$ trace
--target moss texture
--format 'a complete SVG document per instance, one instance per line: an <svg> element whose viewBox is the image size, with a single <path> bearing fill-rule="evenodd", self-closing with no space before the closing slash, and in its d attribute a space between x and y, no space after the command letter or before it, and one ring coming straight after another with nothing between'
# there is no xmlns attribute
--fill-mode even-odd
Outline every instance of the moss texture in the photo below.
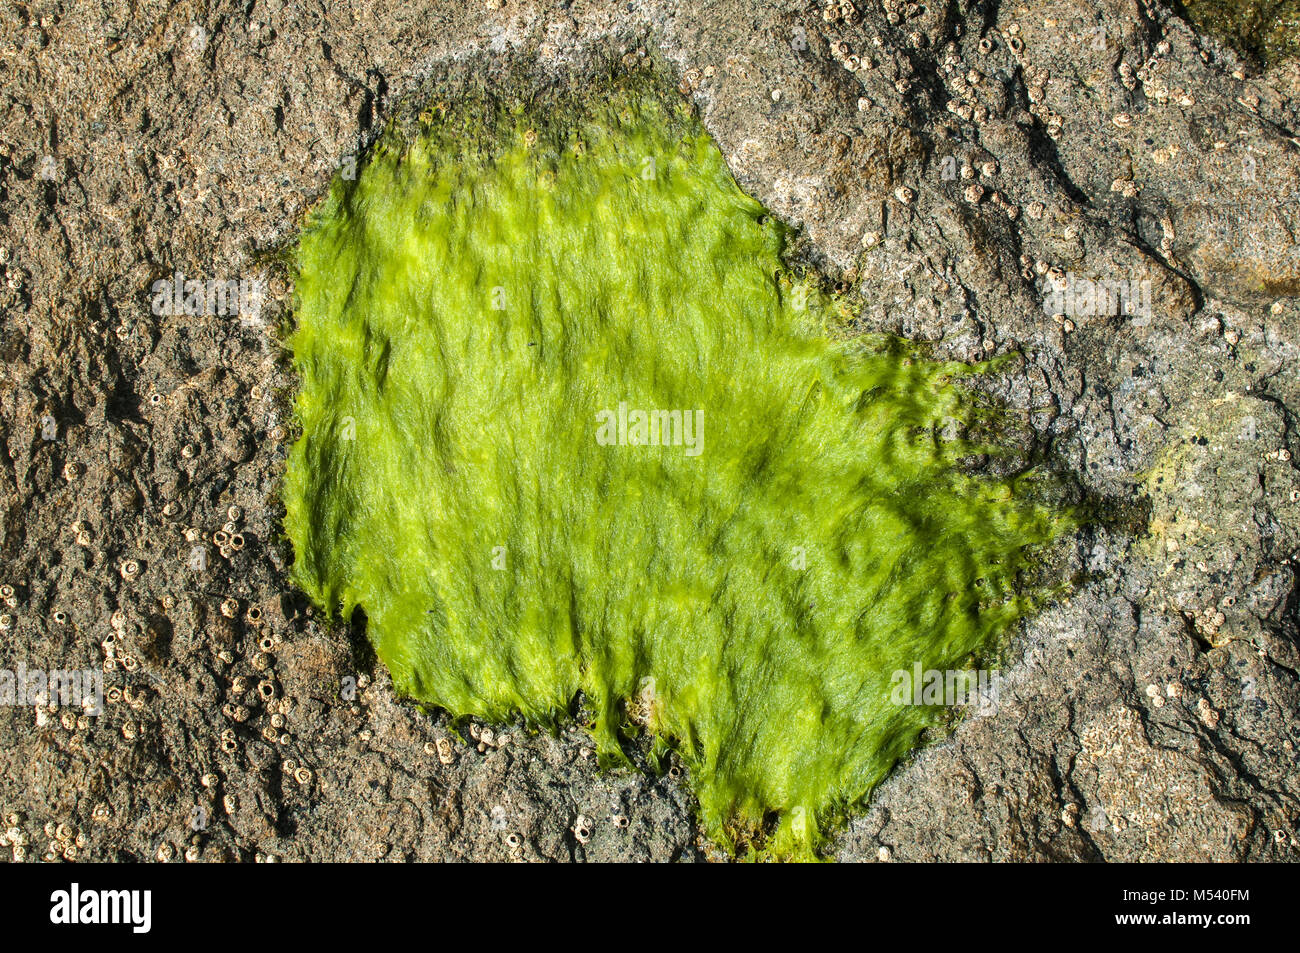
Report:
<svg viewBox="0 0 1300 953"><path fill-rule="evenodd" d="M620 759L620 735L648 728L688 764L706 830L729 848L760 842L777 856L809 855L828 821L865 797L943 711L891 703L894 670L963 668L1029 607L1016 579L1035 551L1071 521L1023 491L1033 475L998 479L973 475L958 464L974 451L970 425L997 419L961 382L973 368L928 360L903 341L849 335L849 308L783 263L784 228L734 182L719 151L692 115L649 90L626 88L590 103L496 111L487 120L432 114L417 136L385 139L354 182L339 181L311 218L298 249L298 327L290 342L303 385L296 404L303 435L292 451L284 491L297 580L322 607L346 617L362 606L374 646L402 693L457 714L554 724L581 691L595 714L593 730L606 759Z"/></svg>

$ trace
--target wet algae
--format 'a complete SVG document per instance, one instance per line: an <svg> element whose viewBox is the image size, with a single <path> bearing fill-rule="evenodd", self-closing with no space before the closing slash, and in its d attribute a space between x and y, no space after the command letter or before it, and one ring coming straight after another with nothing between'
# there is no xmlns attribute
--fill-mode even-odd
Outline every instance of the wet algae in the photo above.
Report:
<svg viewBox="0 0 1300 953"><path fill-rule="evenodd" d="M782 856L812 856L827 824L864 798L943 710L891 701L891 675L898 670L964 668L1035 603L1019 578L1073 518L1034 490L1041 476L989 477L964 466L999 413L966 385L982 369L932 360L903 340L853 334L851 308L785 262L786 228L736 185L717 147L687 109L631 84L602 97L491 111L428 112L418 134L383 138L353 182L340 179L310 217L297 249L297 326L290 341L301 384L296 410L303 433L291 452L284 492L297 581L319 605L346 618L362 607L369 637L401 693L457 714L554 724L581 691L594 714L593 731L607 761L620 759L620 737L646 729L688 764L703 826L720 845Z"/></svg>

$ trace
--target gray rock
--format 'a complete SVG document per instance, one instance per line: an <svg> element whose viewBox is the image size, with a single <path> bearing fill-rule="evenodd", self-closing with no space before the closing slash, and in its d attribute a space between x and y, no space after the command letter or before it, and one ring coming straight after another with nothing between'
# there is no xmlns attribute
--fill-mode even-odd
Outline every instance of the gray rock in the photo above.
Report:
<svg viewBox="0 0 1300 953"><path fill-rule="evenodd" d="M31 860L47 852L91 859L706 859L685 787L674 778L600 770L580 729L552 735L493 725L493 744L457 735L443 718L398 702L360 635L313 617L288 584L276 489L290 441L292 380L276 334L290 301L276 255L338 167L354 159L389 120L455 74L485 83L512 70L579 83L602 55L675 69L743 186L800 231L800 252L859 290L865 328L903 332L958 360L1014 352L1023 357L997 391L1025 415L1028 442L1108 503L1111 517L1083 534L1065 560L1082 581L1011 640L997 712L967 719L901 766L837 835L831 851L841 859L1278 860L1296 857L1298 679L1296 557L1300 536L1297 346L1300 329L1298 71L1285 64L1262 76L1151 1L1045 0L1030 5L860 4L847 18L798 5L723 0L699 11L674 3L371 4L307 11L294 2L212 3L199 23L183 7L148 12L110 0L103 4L0 9L0 242L5 282L0 285L0 562L18 602L0 645L0 663L101 667L114 640L106 714L70 728L27 707L0 709L0 810L20 813ZM155 315L148 289L178 271L200 278L268 278L271 298L259 318ZM1150 311L1053 317L1051 280L1135 282ZM245 543L224 553L212 536L230 521Z"/></svg>

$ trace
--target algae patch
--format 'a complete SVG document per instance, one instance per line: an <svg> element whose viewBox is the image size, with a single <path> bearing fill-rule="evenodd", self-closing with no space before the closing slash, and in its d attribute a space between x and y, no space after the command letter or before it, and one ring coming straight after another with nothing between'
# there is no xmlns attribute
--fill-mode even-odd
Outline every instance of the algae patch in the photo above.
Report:
<svg viewBox="0 0 1300 953"><path fill-rule="evenodd" d="M1236 49L1260 66L1270 67L1300 54L1300 0L1184 0L1183 6L1190 20L1199 30L1220 36Z"/></svg>
<svg viewBox="0 0 1300 953"><path fill-rule="evenodd" d="M413 139L385 139L354 182L339 181L311 218L298 249L298 327L290 342L303 384L296 405L302 429L285 477L286 529L296 547L295 578L317 603L346 617L362 606L370 638L401 692L459 715L553 723L581 690L596 713L594 732L605 756L619 757L619 734L647 726L688 763L706 830L732 846L762 832L777 854L808 851L833 813L862 800L943 711L890 701L894 671L962 669L1028 608L1016 577L1069 519L1021 493L1024 480L976 477L957 464L978 448L961 435L990 416L959 382L972 368L928 360L902 341L850 336L847 307L783 264L784 228L734 182L715 144L691 115L648 91L621 90L596 107L575 102L469 118L430 120Z"/></svg>

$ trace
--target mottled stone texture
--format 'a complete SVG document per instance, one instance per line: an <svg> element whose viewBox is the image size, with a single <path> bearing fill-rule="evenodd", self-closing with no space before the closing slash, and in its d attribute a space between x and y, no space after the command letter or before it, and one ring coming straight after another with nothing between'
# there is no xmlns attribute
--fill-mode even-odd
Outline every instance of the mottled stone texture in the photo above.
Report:
<svg viewBox="0 0 1300 953"><path fill-rule="evenodd" d="M1277 860L1296 858L1300 690L1295 557L1300 536L1297 346L1300 341L1300 121L1294 63L1261 74L1157 5L1125 0L860 5L847 17L815 5L752 3L258 3L33 4L0 8L0 235L5 283L0 284L0 580L17 588L0 641L0 667L102 665L112 635L114 700L84 727L22 708L0 709L0 810L19 813L25 856L254 858L704 858L688 797L674 778L600 772L581 729L553 738L495 726L491 744L397 701L359 635L313 619L287 582L278 500L293 387L278 341L290 298L276 256L337 167L454 76L489 85L509 67L529 64L536 81L582 82L594 58L673 68L744 188L802 231L802 254L858 290L865 325L931 341L941 357L1020 354L1001 395L1022 410L1037 447L1110 502L1110 518L1080 539L1074 558L1083 585L1022 630L1008 649L999 713L969 720L896 771L834 844L842 859ZM267 275L270 300L258 319L153 314L150 283L178 272L204 279ZM1149 315L1045 314L1051 278L1149 282ZM211 537L229 521L245 543L223 556Z"/></svg>

